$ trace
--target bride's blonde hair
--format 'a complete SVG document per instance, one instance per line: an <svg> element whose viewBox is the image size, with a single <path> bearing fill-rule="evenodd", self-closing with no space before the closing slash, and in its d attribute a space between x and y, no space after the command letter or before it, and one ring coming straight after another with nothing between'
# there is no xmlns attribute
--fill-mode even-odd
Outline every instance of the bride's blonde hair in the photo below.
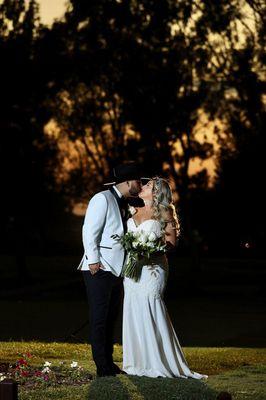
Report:
<svg viewBox="0 0 266 400"><path fill-rule="evenodd" d="M172 192L169 184L167 180L163 178L157 177L152 177L153 185L153 202L152 207L154 212L153 217L161 223L163 229L165 229L167 223L171 223L174 230L176 230L176 235L179 236L180 232L180 224L177 215L173 200Z"/></svg>

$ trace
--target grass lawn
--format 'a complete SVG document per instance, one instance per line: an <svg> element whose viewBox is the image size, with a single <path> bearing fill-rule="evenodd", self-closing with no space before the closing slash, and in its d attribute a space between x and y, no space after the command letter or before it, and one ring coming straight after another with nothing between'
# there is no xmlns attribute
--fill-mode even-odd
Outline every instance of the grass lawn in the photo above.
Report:
<svg viewBox="0 0 266 400"><path fill-rule="evenodd" d="M199 347L189 348L183 347L189 365L192 370L210 375L207 381L199 381L192 379L176 379L160 378L154 379L142 377L135 377L122 375L117 377L94 379L86 384L78 386L69 386L59 385L55 387L43 387L31 389L21 386L19 390L19 400L45 400L49 399L60 400L92 400L96 399L107 400L111 399L120 400L125 399L142 400L214 400L220 391L227 391L231 393L234 400L266 400L265 380L266 364L266 349L238 348L213 348ZM18 359L18 354L29 352L33 354L31 365L40 366L46 361L52 362L52 366L59 366L61 361L71 362L76 361L95 376L95 368L92 360L90 346L82 344L23 342L0 342L0 362L13 362ZM122 356L121 345L116 345L114 358L117 364L121 366Z"/></svg>

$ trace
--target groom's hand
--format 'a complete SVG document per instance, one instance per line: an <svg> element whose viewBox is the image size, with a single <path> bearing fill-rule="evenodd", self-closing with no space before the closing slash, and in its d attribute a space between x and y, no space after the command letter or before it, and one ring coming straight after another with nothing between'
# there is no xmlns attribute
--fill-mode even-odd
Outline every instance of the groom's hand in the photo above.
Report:
<svg viewBox="0 0 266 400"><path fill-rule="evenodd" d="M105 269L105 268L99 261L98 263L90 264L89 265L89 269L92 275L93 275L98 272L99 269Z"/></svg>

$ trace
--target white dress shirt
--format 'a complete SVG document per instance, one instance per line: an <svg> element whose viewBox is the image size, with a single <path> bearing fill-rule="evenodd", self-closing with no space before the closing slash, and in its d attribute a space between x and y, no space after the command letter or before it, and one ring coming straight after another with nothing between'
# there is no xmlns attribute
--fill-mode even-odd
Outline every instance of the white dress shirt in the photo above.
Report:
<svg viewBox="0 0 266 400"><path fill-rule="evenodd" d="M120 198L124 197L123 196L119 190L118 190L116 186L113 186L114 189Z"/></svg>

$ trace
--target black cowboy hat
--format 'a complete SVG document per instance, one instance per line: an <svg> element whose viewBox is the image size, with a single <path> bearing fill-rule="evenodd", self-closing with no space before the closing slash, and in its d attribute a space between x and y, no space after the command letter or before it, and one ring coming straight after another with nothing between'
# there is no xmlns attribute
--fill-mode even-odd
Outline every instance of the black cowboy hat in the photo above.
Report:
<svg viewBox="0 0 266 400"><path fill-rule="evenodd" d="M152 178L144 177L143 176L141 165L133 161L131 162L127 162L119 165L113 168L113 174L111 178L112 182L105 183L104 185L114 185L123 182L133 180L149 180Z"/></svg>

